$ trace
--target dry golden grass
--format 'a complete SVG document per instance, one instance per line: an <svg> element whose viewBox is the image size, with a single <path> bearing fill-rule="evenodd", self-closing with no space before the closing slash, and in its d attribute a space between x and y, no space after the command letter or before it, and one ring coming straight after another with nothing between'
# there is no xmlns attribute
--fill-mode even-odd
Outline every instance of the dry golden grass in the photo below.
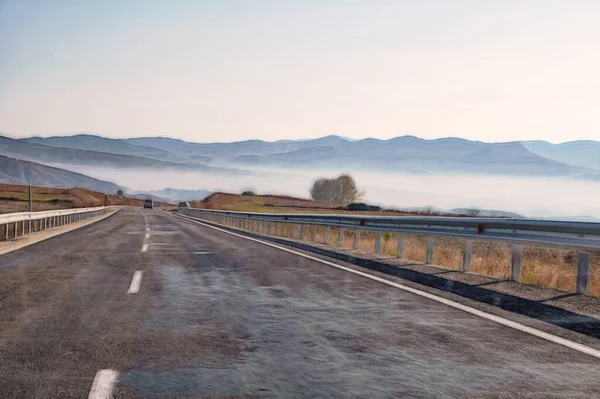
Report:
<svg viewBox="0 0 600 399"><path fill-rule="evenodd" d="M217 192L200 201L189 201L192 208L246 212L269 213L289 213L304 214L308 213L317 214L337 214L383 216L414 216L414 213L394 211L369 212L367 211L350 211L343 209L337 209L330 205L319 202L306 199L285 196L269 195L241 196L243 195Z"/></svg>
<svg viewBox="0 0 600 399"><path fill-rule="evenodd" d="M483 241L475 241L473 243L471 265L470 271L473 273L500 279L507 279L510 277L511 265L511 246L507 243Z"/></svg>
<svg viewBox="0 0 600 399"><path fill-rule="evenodd" d="M589 286L589 295L600 296L600 252L596 252L591 254L590 258L589 279L588 288Z"/></svg>
<svg viewBox="0 0 600 399"><path fill-rule="evenodd" d="M37 187L32 187L33 201L33 211L39 211L74 208L100 206L104 205L105 194L82 188L59 188ZM28 197L28 186L24 185L0 184L0 213L24 212L29 210ZM143 200L135 198L123 197L117 197L109 194L108 201L108 205L143 206ZM156 207L169 206L171 204L158 203L154 203Z"/></svg>

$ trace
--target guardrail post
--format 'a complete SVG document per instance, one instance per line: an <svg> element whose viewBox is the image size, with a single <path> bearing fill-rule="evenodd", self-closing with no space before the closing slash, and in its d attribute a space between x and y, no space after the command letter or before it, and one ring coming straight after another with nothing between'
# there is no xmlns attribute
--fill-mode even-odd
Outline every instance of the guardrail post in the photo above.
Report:
<svg viewBox="0 0 600 399"><path fill-rule="evenodd" d="M338 242L337 246L339 247L343 247L344 245L344 229L340 227L339 229Z"/></svg>
<svg viewBox="0 0 600 399"><path fill-rule="evenodd" d="M18 225L16 221L14 224L14 237L16 240L18 233Z"/></svg>
<svg viewBox="0 0 600 399"><path fill-rule="evenodd" d="M323 239L322 241L324 245L329 243L329 226L325 226L324 228Z"/></svg>
<svg viewBox="0 0 600 399"><path fill-rule="evenodd" d="M379 254L381 253L381 240L382 232L380 231L376 231L375 234L375 240L374 249L374 253Z"/></svg>
<svg viewBox="0 0 600 399"><path fill-rule="evenodd" d="M576 286L576 292L587 296L588 292L589 264L590 254L587 252L580 251L578 254L577 275Z"/></svg>
<svg viewBox="0 0 600 399"><path fill-rule="evenodd" d="M25 221L23 221L22 224L22 236L25 236Z"/></svg>
<svg viewBox="0 0 600 399"><path fill-rule="evenodd" d="M435 236L428 235L427 240L426 259L425 263L427 264L431 264L433 263L433 259L435 242Z"/></svg>
<svg viewBox="0 0 600 399"><path fill-rule="evenodd" d="M401 233L399 235L398 233L398 238L396 252L396 257L399 258L403 258L404 256L404 241L405 235Z"/></svg>
<svg viewBox="0 0 600 399"><path fill-rule="evenodd" d="M521 262L523 246L521 245L513 244L512 248L511 267L511 279L518 282L520 281L521 267Z"/></svg>
<svg viewBox="0 0 600 399"><path fill-rule="evenodd" d="M285 223L281 223L280 226L280 236L282 237L286 237L287 235L287 225Z"/></svg>
<svg viewBox="0 0 600 399"><path fill-rule="evenodd" d="M354 249L356 249L358 250L360 246L360 240L361 230L357 229L355 229L354 247Z"/></svg>
<svg viewBox="0 0 600 399"><path fill-rule="evenodd" d="M306 225L302 224L300 226L300 239L303 240L305 239L306 227Z"/></svg>
<svg viewBox="0 0 600 399"><path fill-rule="evenodd" d="M9 241L9 225L7 222L5 225L5 240Z"/></svg>
<svg viewBox="0 0 600 399"><path fill-rule="evenodd" d="M316 241L316 237L317 227L316 225L311 225L311 241L314 242Z"/></svg>
<svg viewBox="0 0 600 399"><path fill-rule="evenodd" d="M469 272L470 270L472 255L472 240L465 240L464 245L463 253L462 270L465 272Z"/></svg>

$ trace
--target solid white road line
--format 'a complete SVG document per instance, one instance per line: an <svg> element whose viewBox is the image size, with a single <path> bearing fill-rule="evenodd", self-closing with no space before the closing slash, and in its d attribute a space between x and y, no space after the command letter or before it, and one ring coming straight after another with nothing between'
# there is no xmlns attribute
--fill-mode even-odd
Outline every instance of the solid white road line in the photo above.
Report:
<svg viewBox="0 0 600 399"><path fill-rule="evenodd" d="M142 271L138 271L140 270L134 272L129 289L126 294L134 294L138 293L140 288L142 276Z"/></svg>
<svg viewBox="0 0 600 399"><path fill-rule="evenodd" d="M98 371L95 377L89 394L87 399L109 399L112 393L114 385L118 377L118 372L113 370L107 369L103 369Z"/></svg>
<svg viewBox="0 0 600 399"><path fill-rule="evenodd" d="M146 252L148 248L148 244L143 244L142 249L141 247L141 252Z"/></svg>
<svg viewBox="0 0 600 399"><path fill-rule="evenodd" d="M470 307L448 299L376 276L356 270L292 250L275 244L232 232L195 220L179 215L174 215L179 217L201 225L210 228L235 236L256 242L321 263L356 274L382 283L432 300L497 323L532 335L566 347L592 356L600 359L600 351L582 344L530 327L496 315Z"/></svg>

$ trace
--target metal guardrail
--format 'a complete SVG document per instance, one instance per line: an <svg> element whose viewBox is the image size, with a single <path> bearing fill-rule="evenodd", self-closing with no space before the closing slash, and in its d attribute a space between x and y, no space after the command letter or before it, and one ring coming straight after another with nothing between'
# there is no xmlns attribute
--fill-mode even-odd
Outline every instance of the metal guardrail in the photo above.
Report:
<svg viewBox="0 0 600 399"><path fill-rule="evenodd" d="M4 214L0 214L0 237L4 240L16 239L20 236L60 226L102 214L108 207L101 207L79 208L59 210L35 212L24 212Z"/></svg>
<svg viewBox="0 0 600 399"><path fill-rule="evenodd" d="M566 249L578 251L576 292L587 295L590 252L600 251L600 223L552 221L548 220L451 217L399 217L333 214L279 214L220 211L189 208L178 208L177 212L186 215L217 223L270 235L274 224L276 236L289 229L281 227L288 225L301 227L291 229L291 238L304 238L307 226L311 228L311 241L316 241L316 226L322 226L324 230L324 244L329 242L329 227L357 230L360 234L355 234L354 248L359 249L361 231L372 231L375 235L374 253L380 253L382 232L392 232L398 234L397 257L402 258L404 254L404 234L424 234L428 235L425 261L428 265L432 263L436 236L446 236L464 239L462 271L470 271L473 240L500 241L512 244L511 269L511 280L520 281L522 251L524 245ZM338 246L342 246L343 240L339 239Z"/></svg>

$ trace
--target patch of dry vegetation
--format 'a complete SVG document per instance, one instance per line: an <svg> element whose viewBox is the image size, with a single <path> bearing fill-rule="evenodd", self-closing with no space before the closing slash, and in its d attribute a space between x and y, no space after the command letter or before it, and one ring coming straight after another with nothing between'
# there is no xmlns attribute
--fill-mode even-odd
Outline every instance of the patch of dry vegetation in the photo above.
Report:
<svg viewBox="0 0 600 399"><path fill-rule="evenodd" d="M40 211L64 209L101 206L104 204L106 194L82 188L69 188L65 189L59 188L37 187L32 187L33 207L33 211ZM26 212L29 210L28 185L0 184L0 213ZM135 198L125 197L118 197L114 195L108 195L108 205L139 206L143 206L143 200ZM171 204L158 203L154 203L156 207L167 206Z"/></svg>

